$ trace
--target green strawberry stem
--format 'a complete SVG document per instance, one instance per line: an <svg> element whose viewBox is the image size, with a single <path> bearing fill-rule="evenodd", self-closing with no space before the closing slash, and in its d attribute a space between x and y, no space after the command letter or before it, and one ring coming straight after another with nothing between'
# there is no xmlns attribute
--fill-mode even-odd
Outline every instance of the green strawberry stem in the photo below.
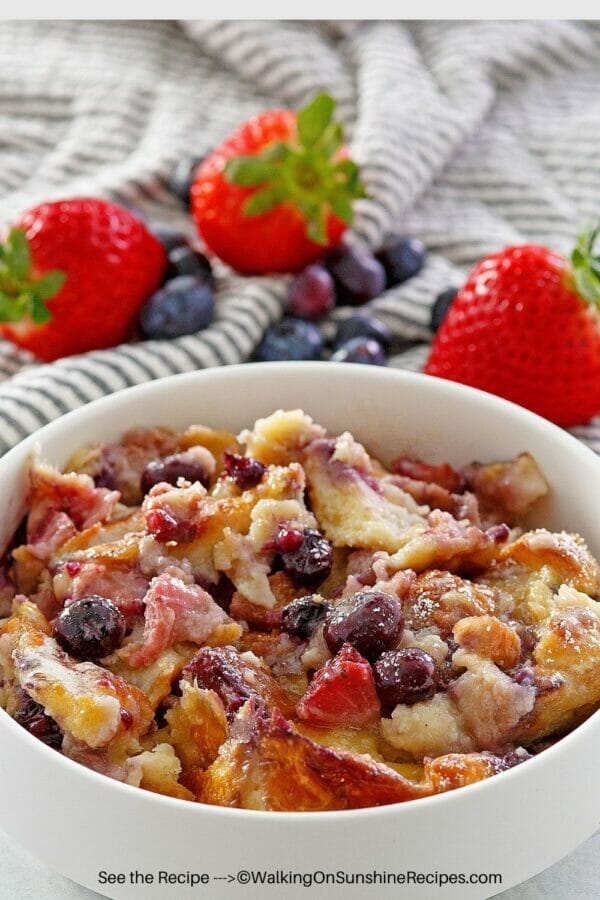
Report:
<svg viewBox="0 0 600 900"><path fill-rule="evenodd" d="M257 155L238 156L228 161L224 176L235 185L259 188L245 202L243 209L245 216L257 216L268 212L283 203L292 203L304 216L308 237L316 243L325 245L327 241L327 213L331 212L346 224L351 225L354 219L353 200L367 196L359 180L359 168L351 159L339 157L339 152L344 142L343 126L332 119L336 103L329 94L321 93L297 113L297 139L289 142L274 142Z"/></svg>
<svg viewBox="0 0 600 900"><path fill-rule="evenodd" d="M25 232L20 229L12 228L4 243L0 245L0 322L17 322L28 317L36 324L41 325L49 321L53 316L45 303L59 292L66 280L66 274L59 270L53 270L36 279L32 273L32 260Z"/></svg>
<svg viewBox="0 0 600 900"><path fill-rule="evenodd" d="M571 256L572 271L578 293L588 302L600 308L600 256L594 254L595 245L600 234L600 225L588 228L580 234Z"/></svg>

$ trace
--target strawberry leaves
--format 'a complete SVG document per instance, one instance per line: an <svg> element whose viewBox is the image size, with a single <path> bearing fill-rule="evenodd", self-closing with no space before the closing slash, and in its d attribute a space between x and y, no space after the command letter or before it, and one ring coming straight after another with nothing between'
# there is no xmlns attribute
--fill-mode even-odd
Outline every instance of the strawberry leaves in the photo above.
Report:
<svg viewBox="0 0 600 900"><path fill-rule="evenodd" d="M53 270L36 279L31 274L32 262L25 231L13 227L9 233L4 243L0 245L0 322L17 322L28 316L36 325L42 325L48 322L52 317L46 303L59 292L67 279L65 273L59 270Z"/></svg>
<svg viewBox="0 0 600 900"><path fill-rule="evenodd" d="M225 176L231 183L248 188L258 188L246 200L243 209L245 215L251 217L265 214L284 203L290 203L300 212L306 223L306 232L310 239L317 244L327 245L327 214L331 213L347 225L351 225L354 218L353 201L366 196L359 178L359 168L352 160L340 157L344 136L341 124L333 120L336 102L327 93L318 94L306 107L299 111L296 118L297 140L289 143L275 142L256 155L235 157L229 161L225 169Z"/></svg>
<svg viewBox="0 0 600 900"><path fill-rule="evenodd" d="M24 232L18 229L11 229L3 249L3 260L15 278L21 280L28 276L31 264L29 249Z"/></svg>
<svg viewBox="0 0 600 900"><path fill-rule="evenodd" d="M335 107L335 102L332 97L324 93L318 95L305 107L297 113L297 128L301 144L308 148L314 146L323 136L326 130L330 125Z"/></svg>
<svg viewBox="0 0 600 900"><path fill-rule="evenodd" d="M579 235L576 245L571 255L572 269L577 291L582 298L593 305L600 307L600 256L594 254L595 245L600 234L600 225L587 229Z"/></svg>

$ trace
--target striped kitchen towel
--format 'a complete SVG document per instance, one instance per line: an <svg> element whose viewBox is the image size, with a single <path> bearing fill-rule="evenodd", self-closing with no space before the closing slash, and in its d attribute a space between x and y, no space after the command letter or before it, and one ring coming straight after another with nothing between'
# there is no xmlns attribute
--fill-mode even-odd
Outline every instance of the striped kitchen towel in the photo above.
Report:
<svg viewBox="0 0 600 900"><path fill-rule="evenodd" d="M538 240L566 253L582 223L599 218L600 200L600 23L556 22L364 22L300 23L269 21L109 22L0 22L0 218L4 224L33 202L77 194L100 194L138 206L150 220L189 229L190 223L168 183L177 161L203 155L244 118L271 104L296 107L323 88L337 97L356 159L360 162L370 199L359 202L354 238L376 248L390 234L418 235L429 248L428 262L420 275L374 300L369 307L391 327L398 341L391 365L419 369L426 353L431 305L440 289L460 282L476 259L509 243ZM214 325L199 334L171 341L131 344L42 366L4 341L0 345L0 454L45 422L98 396L167 374L248 360L266 327L282 314L286 278L243 278L218 268L218 314ZM600 422L574 430L600 453Z"/></svg>

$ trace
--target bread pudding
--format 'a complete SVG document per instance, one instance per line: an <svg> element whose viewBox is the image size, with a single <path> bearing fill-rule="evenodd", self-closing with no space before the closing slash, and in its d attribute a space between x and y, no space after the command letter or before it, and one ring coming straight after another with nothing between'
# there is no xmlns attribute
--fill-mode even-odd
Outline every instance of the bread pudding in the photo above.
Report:
<svg viewBox="0 0 600 900"><path fill-rule="evenodd" d="M400 455L386 467L348 432L333 437L300 410L275 412L238 436L195 425L180 433L163 428L132 429L117 443L83 447L61 472L38 458L31 460L25 516L0 563L0 706L33 736L74 761L121 782L180 799L244 809L306 811L352 809L412 800L463 787L524 763L591 715L600 703L600 568L579 535L527 529L528 514L550 489L534 459L525 451L514 460L470 463L461 470Z"/></svg>

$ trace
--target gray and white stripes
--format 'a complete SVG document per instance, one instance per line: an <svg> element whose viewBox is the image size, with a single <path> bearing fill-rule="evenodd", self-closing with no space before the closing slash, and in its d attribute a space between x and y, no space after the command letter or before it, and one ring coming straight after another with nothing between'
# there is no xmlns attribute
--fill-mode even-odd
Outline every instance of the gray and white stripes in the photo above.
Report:
<svg viewBox="0 0 600 900"><path fill-rule="evenodd" d="M422 274L371 302L371 308L393 329L399 344L390 364L418 370L425 359L431 305L439 290L459 282L477 258L507 243L539 240L566 252L580 225L600 214L600 29L597 23L541 22L347 22L325 23L261 22L3 22L0 26L0 219L7 224L17 212L42 199L94 192L137 205L150 219L190 229L191 225L167 185L177 160L202 155L243 119L267 105L298 105L320 89L334 93L370 194L359 206L354 239L375 247L389 234L403 232L418 235L431 250ZM265 328L282 314L285 278L243 279L221 267L218 271L218 317L210 330L171 342L147 342L40 366L27 355L0 341L0 454L47 420L105 393L166 374L247 360ZM600 424L574 430L600 452Z"/></svg>

